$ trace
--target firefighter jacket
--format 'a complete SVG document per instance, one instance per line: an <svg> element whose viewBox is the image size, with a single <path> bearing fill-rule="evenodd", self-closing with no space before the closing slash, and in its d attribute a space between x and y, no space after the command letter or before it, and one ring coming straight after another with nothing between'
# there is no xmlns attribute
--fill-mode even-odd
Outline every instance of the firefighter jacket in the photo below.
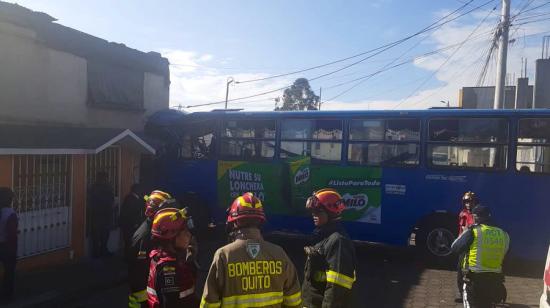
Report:
<svg viewBox="0 0 550 308"><path fill-rule="evenodd" d="M469 209L463 208L461 212L459 213L458 226L458 235L462 234L469 227L474 224L474 220L473 215Z"/></svg>
<svg viewBox="0 0 550 308"><path fill-rule="evenodd" d="M461 267L466 271L477 273L487 272L492 273L501 273L503 260L508 250L509 244L509 237L507 233L501 229L497 227L485 224L475 224L470 227L455 240L451 247L454 252L459 253L467 252Z"/></svg>
<svg viewBox="0 0 550 308"><path fill-rule="evenodd" d="M305 247L307 258L305 266L304 281L302 287L303 301L304 299L303 307L312 308L322 307L323 308L329 308L350 307L352 291L353 285L356 279L355 273L356 265L356 260L355 249L352 242L339 221L333 221L315 230L315 244L310 247Z"/></svg>
<svg viewBox="0 0 550 308"><path fill-rule="evenodd" d="M145 219L135 232L131 241L131 247L127 250L128 272L128 280L130 288L130 292L128 300L128 308L137 308L144 307L147 303L147 293L146 291L148 275L150 267L150 262L149 255L151 251L151 219Z"/></svg>
<svg viewBox="0 0 550 308"><path fill-rule="evenodd" d="M160 250L153 250L150 255L151 260L147 288L149 308L198 307L199 303L195 295L195 288L197 272L193 262L186 262L184 258L180 258L159 249Z"/></svg>
<svg viewBox="0 0 550 308"><path fill-rule="evenodd" d="M263 240L259 230L255 228L241 229L241 235L233 242L217 250L214 256L207 278L203 293L200 308L207 308L216 307L231 308L264 307L301 307L301 296L300 287L295 267L282 248L267 241Z"/></svg>

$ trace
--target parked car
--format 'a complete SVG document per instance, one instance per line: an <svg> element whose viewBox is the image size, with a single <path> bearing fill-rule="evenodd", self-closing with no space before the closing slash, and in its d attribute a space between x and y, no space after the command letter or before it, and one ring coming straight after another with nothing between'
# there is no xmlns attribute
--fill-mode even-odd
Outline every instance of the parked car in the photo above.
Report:
<svg viewBox="0 0 550 308"><path fill-rule="evenodd" d="M540 308L550 308L550 246L549 248L546 263L544 275L544 283L543 294L541 295L540 304Z"/></svg>

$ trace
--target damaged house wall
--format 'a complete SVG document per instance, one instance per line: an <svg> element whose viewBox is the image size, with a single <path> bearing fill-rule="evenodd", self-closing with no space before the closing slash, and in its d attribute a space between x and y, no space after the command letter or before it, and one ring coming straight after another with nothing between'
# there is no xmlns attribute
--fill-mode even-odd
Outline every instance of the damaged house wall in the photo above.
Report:
<svg viewBox="0 0 550 308"><path fill-rule="evenodd" d="M0 2L0 54L0 103L2 107L0 114L0 123L57 124L66 124L91 127L108 127L127 128L139 131L143 130L144 118L151 114L169 107L169 74L168 61L157 53L144 53L119 44L112 43L55 23L55 19L46 14L32 11L17 5Z"/></svg>

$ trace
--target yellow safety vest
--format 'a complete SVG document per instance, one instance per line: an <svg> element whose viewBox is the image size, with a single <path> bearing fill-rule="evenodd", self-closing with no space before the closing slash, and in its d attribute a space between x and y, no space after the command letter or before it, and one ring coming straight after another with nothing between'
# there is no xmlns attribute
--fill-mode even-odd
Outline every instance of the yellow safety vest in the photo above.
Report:
<svg viewBox="0 0 550 308"><path fill-rule="evenodd" d="M502 262L506 253L507 253L509 244L509 237L507 233L501 229L497 227L480 224L473 228L473 241L470 246L468 254L464 261L463 267L475 273L485 272L502 273Z"/></svg>

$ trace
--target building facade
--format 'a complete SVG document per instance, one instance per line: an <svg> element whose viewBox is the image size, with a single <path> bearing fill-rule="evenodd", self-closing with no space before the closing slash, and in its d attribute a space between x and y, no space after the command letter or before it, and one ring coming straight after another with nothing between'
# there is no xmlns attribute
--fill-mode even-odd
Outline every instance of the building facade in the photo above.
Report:
<svg viewBox="0 0 550 308"><path fill-rule="evenodd" d="M88 214L87 192L98 172L106 172L116 195L115 205L119 205L123 196L128 193L131 185L139 180L140 161L143 155L152 155L156 150L141 136L147 116L169 107L169 67L167 59L154 52L146 53L104 40L55 23L55 19L45 13L35 12L15 4L0 2L0 112L0 186L12 187L16 195L14 206L19 216L19 267L30 268L65 262L87 255L87 230L92 222ZM105 217L115 224L117 217Z"/></svg>

